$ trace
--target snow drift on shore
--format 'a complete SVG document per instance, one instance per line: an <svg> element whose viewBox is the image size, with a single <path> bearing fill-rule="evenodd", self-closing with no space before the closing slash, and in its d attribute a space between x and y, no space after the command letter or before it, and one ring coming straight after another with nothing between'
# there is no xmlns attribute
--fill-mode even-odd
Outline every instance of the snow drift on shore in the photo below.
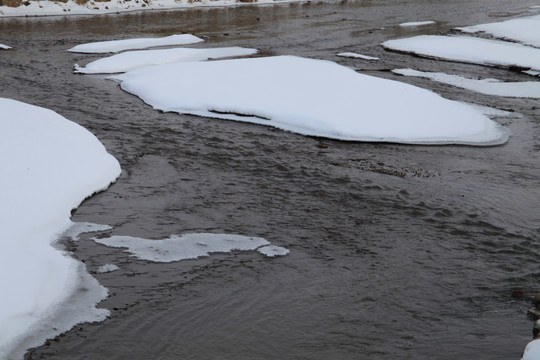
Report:
<svg viewBox="0 0 540 360"><path fill-rule="evenodd" d="M120 81L123 89L138 96L156 109L267 125L302 134L354 141L381 141L407 143L440 144L455 143L481 145L487 145L506 142L508 133L499 125L468 105L445 99L430 91L399 82L364 75L332 62L289 56L203 62L176 63L165 65L140 68L111 78Z"/></svg>
<svg viewBox="0 0 540 360"><path fill-rule="evenodd" d="M86 273L84 264L52 246L65 229L71 226L70 213L87 197L100 190L107 188L120 174L119 164L90 132L50 110L8 99L0 99L0 161L2 168L0 195L0 287L2 291L0 313L0 359L21 358L28 347L40 345L46 338L67 330L78 322L102 320L109 313L103 309L96 309L95 305L106 296L107 291Z"/></svg>
<svg viewBox="0 0 540 360"><path fill-rule="evenodd" d="M162 49L156 50L147 50L131 51L125 52L91 62L84 67L75 65L75 72L86 74L108 74L125 72L140 67L154 65L167 64L177 62L199 61L211 59L245 56L252 55L258 52L256 49L237 47L226 47L224 48L205 48L201 49L185 48Z"/></svg>
<svg viewBox="0 0 540 360"><path fill-rule="evenodd" d="M481 80L471 79L455 75L452 75L439 72L425 72L408 69L396 69L391 72L405 76L420 77L462 88L484 94L491 95L509 97L534 98L540 98L540 82L536 81L516 82L505 82L495 79L485 79Z"/></svg>
<svg viewBox="0 0 540 360"><path fill-rule="evenodd" d="M414 54L422 56L469 63L491 66L508 67L515 67L540 71L540 49L535 48L515 43L464 36L453 36L421 35L413 37L386 41L382 44L384 48L391 50Z"/></svg>
<svg viewBox="0 0 540 360"><path fill-rule="evenodd" d="M157 262L169 262L190 259L196 259L217 252L229 252L235 250L254 250L258 248L267 250L260 250L260 252L271 257L289 254L289 250L275 246L270 245L270 242L262 238L237 235L202 233L193 233L195 234L173 235L168 238L159 240L155 240L139 238L128 236L114 236L107 238L94 238L94 241L107 246L115 247L126 248L128 252L141 259Z"/></svg>
<svg viewBox="0 0 540 360"><path fill-rule="evenodd" d="M117 40L96 42L78 45L69 49L70 52L83 53L116 53L127 50L133 50L144 49L154 47L165 46L184 45L198 43L204 40L191 34L182 34L180 35L172 35L167 37L157 38L141 38Z"/></svg>
<svg viewBox="0 0 540 360"><path fill-rule="evenodd" d="M470 33L484 32L498 38L516 41L529 45L540 47L540 15L535 15L533 16L525 17L513 19L501 22L490 23L457 28L459 30L463 32Z"/></svg>

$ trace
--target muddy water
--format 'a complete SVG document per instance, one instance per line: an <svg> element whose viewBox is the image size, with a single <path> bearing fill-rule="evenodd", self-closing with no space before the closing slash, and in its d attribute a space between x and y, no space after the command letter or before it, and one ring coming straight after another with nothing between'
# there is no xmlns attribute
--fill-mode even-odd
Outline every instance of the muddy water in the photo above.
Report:
<svg viewBox="0 0 540 360"><path fill-rule="evenodd" d="M540 143L538 101L489 97L415 78L403 78L380 70L400 67L517 81L531 80L527 76L505 70L424 59L384 51L379 44L388 39L423 33L445 33L454 27L525 15L534 1L454 1L399 0L292 4L271 6L139 13L111 16L0 20L0 41L15 48L0 54L0 95L50 108L91 130L122 164L123 176L110 189L87 200L73 213L73 220L107 224L115 228L99 235L129 235L157 239L188 232L212 232L259 236L291 250L290 256L269 259L251 251L217 255L198 260L158 264L135 259L118 249L95 244L88 235L65 245L95 273L100 264L118 264L120 271L94 275L112 294L101 306L111 310L111 317L102 323L81 325L27 354L28 359L450 359L469 358L516 359L531 336L532 322L525 316L534 292L538 290ZM333 60L373 75L414 83L450 98L514 111L514 116L497 119L514 133L507 145L487 148L351 143L306 137L256 125L156 112L109 81L72 74L73 63L85 64L98 56L66 53L66 49L79 43L129 37L168 35L183 32L205 37L207 42L195 46L247 46L260 48L264 54L291 54ZM334 57L340 51L352 51L382 58L376 63ZM407 29L395 27L400 22L436 19L438 25Z"/></svg>

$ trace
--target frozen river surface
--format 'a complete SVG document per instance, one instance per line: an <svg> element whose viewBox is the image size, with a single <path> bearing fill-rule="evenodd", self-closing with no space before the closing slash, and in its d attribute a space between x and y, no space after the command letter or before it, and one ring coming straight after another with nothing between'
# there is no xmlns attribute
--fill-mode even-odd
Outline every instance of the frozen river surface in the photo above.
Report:
<svg viewBox="0 0 540 360"><path fill-rule="evenodd" d="M111 225L114 229L63 243L111 293L101 306L111 310L111 317L100 323L81 325L27 354L28 359L81 359L90 358L169 359L518 359L531 334L532 323L525 314L538 287L540 143L539 100L487 96L418 78L403 78L384 70L411 68L510 81L529 81L535 78L507 70L432 60L386 51L380 45L383 41L412 35L449 33L454 28L528 15L534 1L510 2L501 0L449 1L395 0L292 4L269 6L140 13L88 17L0 19L1 41L14 49L0 53L0 95L51 109L91 130L119 161L124 172L115 185L80 205L72 220ZM158 112L110 81L73 74L74 63L85 64L99 56L69 53L65 50L82 43L131 37L164 36L184 32L206 39L192 47L241 46L261 49L262 55L293 55L332 60L377 76L405 81L432 90L448 98L512 111L514 115L496 119L513 133L508 143L498 147L428 146L344 142L307 137L257 125ZM256 252L237 252L178 262L155 263L135 258L117 248L106 247L89 239L93 236L125 235L153 239L194 232L239 234L260 237L291 250L289 255L270 259ZM378 62L336 57L339 52L354 52L380 58ZM432 20L437 22L419 27L399 27L401 23ZM120 267L115 272L97 272L106 263Z"/></svg>

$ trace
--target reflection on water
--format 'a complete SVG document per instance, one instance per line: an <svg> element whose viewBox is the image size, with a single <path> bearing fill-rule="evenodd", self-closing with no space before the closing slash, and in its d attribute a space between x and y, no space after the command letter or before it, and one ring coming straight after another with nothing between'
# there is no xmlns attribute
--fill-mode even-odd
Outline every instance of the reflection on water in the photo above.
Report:
<svg viewBox="0 0 540 360"><path fill-rule="evenodd" d="M68 53L64 50L83 42L186 32L205 37L206 42L192 46L253 46L268 54L290 54L333 60L354 68L366 66L361 60L334 57L338 52L353 51L379 57L379 68L409 67L427 71L451 72L474 77L524 81L524 75L504 70L444 62L385 52L380 46L381 41L411 34L395 25L408 21L437 20L439 33L453 27L490 21L491 13L526 13L528 4L503 1L486 0L445 2L397 0L286 4L275 6L134 13L116 16L0 20L1 41L15 49L0 54L0 95L50 108L91 130L122 163L123 176L108 190L84 202L74 215L74 220L113 225L100 236L121 235L158 239L174 234L201 232L238 234L261 237L292 250L286 257L266 258L254 253L233 252L196 260L158 264L132 258L121 250L95 244L87 234L72 246L75 254L94 273L104 264L114 264L121 269L95 275L112 294L102 305L113 313L104 323L80 326L29 354L28 358L73 359L94 358L232 358L362 358L393 359L518 358L531 333L532 324L525 315L537 287L538 269L539 130L534 100L493 98L418 79L402 79L452 98L512 110L524 115L498 119L513 132L508 145L481 149L455 146L432 147L352 143L315 139L255 125L158 112L118 88L113 82L72 74L74 63L85 64L100 56ZM389 72L371 72L377 76L394 78Z"/></svg>

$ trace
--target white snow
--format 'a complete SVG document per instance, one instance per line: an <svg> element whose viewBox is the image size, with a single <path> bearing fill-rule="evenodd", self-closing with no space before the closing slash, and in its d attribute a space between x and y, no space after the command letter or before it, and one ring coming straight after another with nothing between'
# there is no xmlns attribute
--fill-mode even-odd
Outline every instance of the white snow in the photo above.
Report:
<svg viewBox="0 0 540 360"><path fill-rule="evenodd" d="M107 238L93 238L94 241L107 246L114 247L126 248L128 252L141 259L157 262L168 262L199 258L215 252L229 252L235 250L254 250L261 246L270 244L267 240L257 237L250 237L237 235L202 233L195 234L173 235L166 239L156 240L146 239L128 236L114 236Z"/></svg>
<svg viewBox="0 0 540 360"><path fill-rule="evenodd" d="M466 78L460 76L447 74L439 72L425 72L409 69L396 69L391 72L405 76L409 76L427 78L438 82L447 84L473 91L484 94L491 95L508 97L531 98L540 99L540 82L536 81L518 82L505 82L495 79L485 79L479 80Z"/></svg>
<svg viewBox="0 0 540 360"><path fill-rule="evenodd" d="M508 132L472 107L445 99L430 91L399 82L361 74L333 62L289 56L200 62L179 63L141 68L110 78L120 80L123 89L138 96L156 109L267 125L302 134L354 141L384 141L406 143L461 143L483 145L506 142Z"/></svg>
<svg viewBox="0 0 540 360"><path fill-rule="evenodd" d="M12 49L11 47L3 44L0 44L0 49L7 50Z"/></svg>
<svg viewBox="0 0 540 360"><path fill-rule="evenodd" d="M112 229L112 227L108 225L95 224L86 222L74 222L70 228L63 232L62 236L68 237L75 241L79 240L79 236L84 233L93 232L104 231Z"/></svg>
<svg viewBox="0 0 540 360"><path fill-rule="evenodd" d="M283 256L284 256L290 253L288 249L274 245L267 245L269 246L264 246L257 249L258 252L268 257Z"/></svg>
<svg viewBox="0 0 540 360"><path fill-rule="evenodd" d="M528 343L524 350L524 352L521 360L536 360L540 359L540 339L536 339Z"/></svg>
<svg viewBox="0 0 540 360"><path fill-rule="evenodd" d="M204 40L191 34L180 34L159 38L141 38L118 40L96 42L78 45L69 49L70 52L83 53L116 53L127 50L132 50L145 49L153 47L165 46L184 45L198 43Z"/></svg>
<svg viewBox="0 0 540 360"><path fill-rule="evenodd" d="M507 21L490 23L464 27L456 28L459 30L466 33L472 33L483 32L491 35L495 37L519 42L537 47L540 47L540 15L535 15L533 16L525 17L508 20Z"/></svg>
<svg viewBox="0 0 540 360"><path fill-rule="evenodd" d="M516 67L535 70L540 70L540 49L535 48L515 43L497 40L493 40L464 36L453 36L421 35L413 37L386 41L382 44L384 48L397 51L416 54L422 56L490 66L511 67Z"/></svg>
<svg viewBox="0 0 540 360"><path fill-rule="evenodd" d="M283 2L293 2L301 0L257 0L254 2L243 2L236 0L136 0L132 1L126 0L114 0L103 2L90 0L86 3L81 5L77 4L75 0L59 1L35 1L31 0L27 6L12 7L4 6L0 6L0 18L5 17L38 16L79 15L105 14L146 10L157 10L206 7L235 6L249 6L254 4L271 4Z"/></svg>
<svg viewBox="0 0 540 360"><path fill-rule="evenodd" d="M525 70L527 71L523 71L523 73L533 76L540 76L540 71L530 70Z"/></svg>
<svg viewBox="0 0 540 360"><path fill-rule="evenodd" d="M437 22L433 21L418 21L416 22L408 22L399 24L400 27L414 27L428 25L434 24Z"/></svg>
<svg viewBox="0 0 540 360"><path fill-rule="evenodd" d="M356 53L352 52L341 52L343 53L338 53L337 56L342 57L352 58L356 58L370 61L373 60L379 60L379 58Z"/></svg>
<svg viewBox="0 0 540 360"><path fill-rule="evenodd" d="M84 67L75 65L75 73L92 74L121 73L140 67L154 65L167 64L177 62L186 62L222 58L253 55L257 53L256 49L237 47L226 47L222 48L207 48L203 49L181 48L150 50L129 51L114 55L91 62Z"/></svg>
<svg viewBox="0 0 540 360"><path fill-rule="evenodd" d="M50 110L9 99L0 99L0 162L2 166L0 193L0 286L2 290L0 312L0 358L21 358L28 347L40 345L48 337L64 332L78 322L102 320L108 313L105 309L96 309L95 304L106 296L107 291L85 272L85 265L51 245L71 226L70 214L85 198L100 190L107 188L120 174L119 164L105 149L98 139L85 129Z"/></svg>
<svg viewBox="0 0 540 360"><path fill-rule="evenodd" d="M98 274L99 273L106 273L115 271L119 269L120 268L116 265L112 264L105 264L101 266L97 269Z"/></svg>

